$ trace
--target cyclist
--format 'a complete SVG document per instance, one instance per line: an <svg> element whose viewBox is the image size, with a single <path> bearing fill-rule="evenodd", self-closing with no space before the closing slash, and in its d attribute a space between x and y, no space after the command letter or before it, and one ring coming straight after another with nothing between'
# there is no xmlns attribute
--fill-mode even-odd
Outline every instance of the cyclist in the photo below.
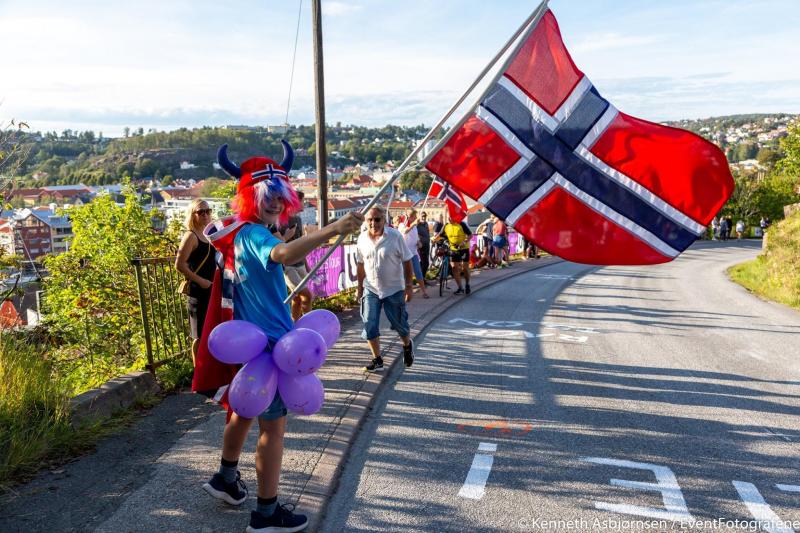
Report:
<svg viewBox="0 0 800 533"><path fill-rule="evenodd" d="M444 226L443 233L449 244L451 255L451 260L454 278L458 287L454 294L470 294L469 243L469 238L472 234L466 223L462 221L458 221L449 215L449 222ZM464 288L462 288L461 278L463 274L464 282Z"/></svg>

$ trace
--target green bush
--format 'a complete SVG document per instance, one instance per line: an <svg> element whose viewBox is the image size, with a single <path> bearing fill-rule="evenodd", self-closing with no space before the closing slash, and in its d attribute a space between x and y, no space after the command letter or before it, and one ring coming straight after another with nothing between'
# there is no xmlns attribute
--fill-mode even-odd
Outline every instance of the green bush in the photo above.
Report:
<svg viewBox="0 0 800 533"><path fill-rule="evenodd" d="M356 306L358 303L356 299L356 288L350 288L326 298L318 298L313 301L312 306L313 309L326 309L335 313L350 309Z"/></svg>

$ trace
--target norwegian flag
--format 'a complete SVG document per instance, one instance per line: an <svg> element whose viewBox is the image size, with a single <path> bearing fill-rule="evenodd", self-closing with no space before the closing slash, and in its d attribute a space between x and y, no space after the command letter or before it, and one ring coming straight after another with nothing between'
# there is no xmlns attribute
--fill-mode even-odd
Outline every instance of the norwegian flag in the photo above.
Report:
<svg viewBox="0 0 800 533"><path fill-rule="evenodd" d="M448 208L449 215L457 222L461 222L467 215L467 209L466 202L462 194L457 190L436 176L435 175L428 195L444 201Z"/></svg>
<svg viewBox="0 0 800 533"><path fill-rule="evenodd" d="M233 319L233 294L238 280L235 269L235 238L238 232L246 223L230 216L208 225L204 230L204 234L217 251L217 268L215 272L207 313L195 360L192 390L212 397L224 407L228 408L227 395L227 388L238 370L238 366L223 363L214 358L208 347L208 338L211 332L218 324Z"/></svg>
<svg viewBox="0 0 800 533"><path fill-rule="evenodd" d="M687 131L659 125L624 114L603 98L584 74L576 67L563 43L555 17L549 9L528 30L506 64L474 109L440 142L426 159L426 168L483 205L544 250L574 262L603 265L622 264L653 264L671 261L697 239L733 191L733 182L725 155L711 143Z"/></svg>

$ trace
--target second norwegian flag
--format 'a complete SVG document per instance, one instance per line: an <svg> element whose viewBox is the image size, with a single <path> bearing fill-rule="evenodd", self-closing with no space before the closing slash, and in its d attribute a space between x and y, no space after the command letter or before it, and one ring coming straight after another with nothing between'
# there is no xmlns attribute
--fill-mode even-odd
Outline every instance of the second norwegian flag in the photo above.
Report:
<svg viewBox="0 0 800 533"><path fill-rule="evenodd" d="M453 187L443 181L435 175L427 197L433 197L444 201L447 207L449 215L455 222L460 222L467 216L467 207L466 202L462 194Z"/></svg>
<svg viewBox="0 0 800 533"><path fill-rule="evenodd" d="M725 156L715 145L692 133L635 118L619 111L605 99L575 65L565 47L554 15L548 10L531 24L498 76L477 104L439 143L426 159L425 167L437 177L476 200L543 249L570 261L592 264L654 264L672 260L700 236L733 191L733 181Z"/></svg>

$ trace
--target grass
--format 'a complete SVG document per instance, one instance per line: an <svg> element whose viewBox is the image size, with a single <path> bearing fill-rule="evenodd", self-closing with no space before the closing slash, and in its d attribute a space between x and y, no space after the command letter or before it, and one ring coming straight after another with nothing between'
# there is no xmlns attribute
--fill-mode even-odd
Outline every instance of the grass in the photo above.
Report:
<svg viewBox="0 0 800 533"><path fill-rule="evenodd" d="M152 406L153 398L142 398L130 409L116 414L113 418L99 421L75 428L70 423L70 400L75 393L74 387L66 376L60 375L58 367L48 356L48 347L27 332L0 331L0 493L10 489L14 485L30 478L41 468L61 463L92 448L98 439L115 431L132 421L136 410Z"/></svg>
<svg viewBox="0 0 800 533"><path fill-rule="evenodd" d="M43 356L43 346L5 331L0 339L0 486L14 477L36 468L38 464L54 448L63 447L69 430L69 401L72 390L56 377L52 363Z"/></svg>
<svg viewBox="0 0 800 533"><path fill-rule="evenodd" d="M728 271L730 278L760 296L800 310L800 211L775 224L769 229L766 250L755 259L732 267Z"/></svg>

